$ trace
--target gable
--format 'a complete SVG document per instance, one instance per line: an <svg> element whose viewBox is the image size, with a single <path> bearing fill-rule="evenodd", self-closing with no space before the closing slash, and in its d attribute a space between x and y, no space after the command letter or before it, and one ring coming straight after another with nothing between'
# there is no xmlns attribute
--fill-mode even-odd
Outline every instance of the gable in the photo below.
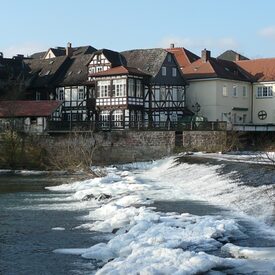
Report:
<svg viewBox="0 0 275 275"><path fill-rule="evenodd" d="M49 49L46 53L44 59L48 59L55 58L56 57L52 50L53 49Z"/></svg>

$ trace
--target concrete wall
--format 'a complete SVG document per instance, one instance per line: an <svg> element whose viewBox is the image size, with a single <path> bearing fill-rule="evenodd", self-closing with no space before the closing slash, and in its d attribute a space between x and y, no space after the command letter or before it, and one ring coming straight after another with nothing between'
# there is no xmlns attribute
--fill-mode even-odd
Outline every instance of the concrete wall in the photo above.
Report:
<svg viewBox="0 0 275 275"><path fill-rule="evenodd" d="M186 131L184 132L183 133L183 138L182 142L183 148L187 151L197 151L216 152L220 152L226 149L226 138L227 136L226 131Z"/></svg>

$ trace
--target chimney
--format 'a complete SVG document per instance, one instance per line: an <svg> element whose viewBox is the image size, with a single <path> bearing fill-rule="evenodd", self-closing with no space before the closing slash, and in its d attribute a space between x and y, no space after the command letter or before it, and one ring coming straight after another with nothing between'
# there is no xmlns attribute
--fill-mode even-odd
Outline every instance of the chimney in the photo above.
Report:
<svg viewBox="0 0 275 275"><path fill-rule="evenodd" d="M171 43L170 46L170 48L174 48L175 47L174 43Z"/></svg>
<svg viewBox="0 0 275 275"><path fill-rule="evenodd" d="M71 57L73 53L73 50L72 45L69 41L67 44L66 51L66 56Z"/></svg>
<svg viewBox="0 0 275 275"><path fill-rule="evenodd" d="M201 54L201 58L205 64L210 58L211 56L211 51L209 51L205 49L203 50L202 50Z"/></svg>
<svg viewBox="0 0 275 275"><path fill-rule="evenodd" d="M235 61L240 61L241 59L240 54L238 53L236 53L235 57Z"/></svg>

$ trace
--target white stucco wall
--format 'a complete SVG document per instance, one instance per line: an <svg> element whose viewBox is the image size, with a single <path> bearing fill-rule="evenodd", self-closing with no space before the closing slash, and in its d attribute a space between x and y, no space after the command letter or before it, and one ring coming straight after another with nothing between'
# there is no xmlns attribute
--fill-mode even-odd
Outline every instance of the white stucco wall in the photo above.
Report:
<svg viewBox="0 0 275 275"><path fill-rule="evenodd" d="M271 124L269 123L275 124L275 82L260 82L258 83L254 83L253 86L253 123L256 124ZM273 90L273 96L269 97L264 97L258 98L257 95L257 91L259 86L272 86ZM266 119L263 120L259 119L258 115L260 111L265 111L267 115Z"/></svg>
<svg viewBox="0 0 275 275"><path fill-rule="evenodd" d="M186 93L187 97L187 107L193 111L192 105L194 105L197 101L201 107L199 114L208 118L209 121L226 121L236 123L251 123L251 101L252 89L251 84L247 82L227 80L225 79L213 79L209 80L203 79L205 80L193 80L191 81ZM246 87L246 96L243 95L243 87ZM236 86L236 95L233 94L233 87Z"/></svg>

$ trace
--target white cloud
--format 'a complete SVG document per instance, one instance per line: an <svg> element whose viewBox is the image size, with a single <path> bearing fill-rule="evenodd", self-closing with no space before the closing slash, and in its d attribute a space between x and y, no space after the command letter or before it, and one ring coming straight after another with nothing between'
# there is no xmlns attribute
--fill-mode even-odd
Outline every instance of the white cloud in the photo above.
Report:
<svg viewBox="0 0 275 275"><path fill-rule="evenodd" d="M275 39L275 26L268 26L270 27L266 27L260 30L259 33L260 36L271 39Z"/></svg>
<svg viewBox="0 0 275 275"><path fill-rule="evenodd" d="M48 46L36 43L23 43L25 44L12 45L6 48L0 50L2 53L3 51L4 57L12 57L18 54L23 54L26 56L30 55L36 52L45 51L48 49Z"/></svg>
<svg viewBox="0 0 275 275"><path fill-rule="evenodd" d="M161 48L166 48L170 47L170 44L173 43L175 44L175 47L184 47L192 51L200 51L205 48L211 50L218 51L218 52L230 49L237 49L239 46L238 42L233 38L232 37L210 38L194 38L170 36L171 37L166 37L161 40L158 46L163 47Z"/></svg>

